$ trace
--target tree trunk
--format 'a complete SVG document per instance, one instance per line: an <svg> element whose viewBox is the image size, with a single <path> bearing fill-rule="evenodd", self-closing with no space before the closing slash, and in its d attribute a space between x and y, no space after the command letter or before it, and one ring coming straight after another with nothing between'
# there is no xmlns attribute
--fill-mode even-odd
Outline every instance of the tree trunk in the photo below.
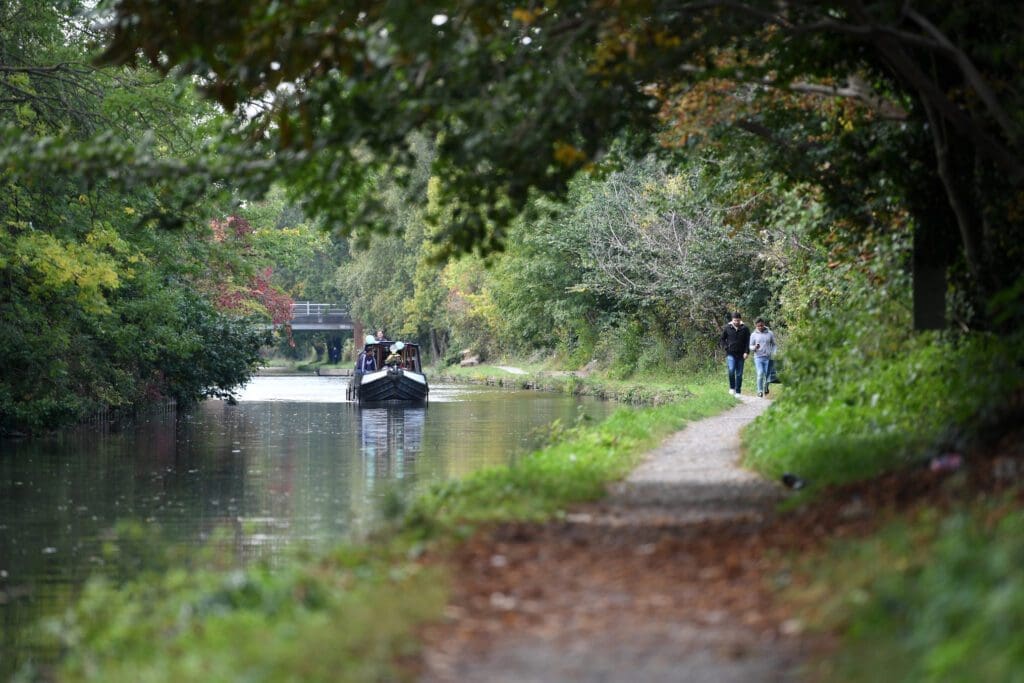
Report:
<svg viewBox="0 0 1024 683"><path fill-rule="evenodd" d="M913 277L912 290L913 312L913 326L915 330L939 330L947 328L946 312L947 266L935 257L935 250L924 235L922 228L918 227L915 231L913 239L912 268Z"/></svg>
<svg viewBox="0 0 1024 683"><path fill-rule="evenodd" d="M446 356L448 348L448 336L447 332L432 328L429 335L431 348L432 360L436 363L442 361Z"/></svg>
<svg viewBox="0 0 1024 683"><path fill-rule="evenodd" d="M353 324L353 355L358 357L358 354L363 347L365 342L364 327L360 321L354 319Z"/></svg>

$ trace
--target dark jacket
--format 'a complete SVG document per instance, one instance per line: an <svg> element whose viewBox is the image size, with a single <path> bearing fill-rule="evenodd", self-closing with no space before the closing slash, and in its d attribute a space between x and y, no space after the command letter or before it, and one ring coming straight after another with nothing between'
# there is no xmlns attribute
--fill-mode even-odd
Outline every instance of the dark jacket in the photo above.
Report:
<svg viewBox="0 0 1024 683"><path fill-rule="evenodd" d="M742 358L744 354L749 352L749 344L751 332L742 322L738 328L735 328L730 321L723 329L720 340L720 346L725 350L727 354L735 357Z"/></svg>

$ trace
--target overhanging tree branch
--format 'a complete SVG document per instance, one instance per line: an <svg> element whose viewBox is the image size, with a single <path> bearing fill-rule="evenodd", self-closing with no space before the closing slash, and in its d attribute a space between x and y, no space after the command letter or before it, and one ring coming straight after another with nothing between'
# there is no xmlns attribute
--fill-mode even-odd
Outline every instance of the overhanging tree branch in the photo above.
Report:
<svg viewBox="0 0 1024 683"><path fill-rule="evenodd" d="M769 77L745 77L738 71L729 77L738 83L757 85L782 91L826 97L837 97L856 100L864 104L882 119L901 121L908 119L908 112L904 107L875 93L861 75L853 74L848 76L844 86L804 81L783 82ZM703 79L713 77L712 72L696 65L683 64L680 70Z"/></svg>
<svg viewBox="0 0 1024 683"><path fill-rule="evenodd" d="M1016 178L1024 177L1024 168L1017 156L1008 150L1005 144L989 135L982 126L954 104L932 78L928 76L906 50L898 35L874 23L861 3L851 3L851 12L856 20L861 21L861 27L869 29L865 35L869 39L896 76L912 89L923 103L928 103L941 118L950 122L959 133L970 140L981 153Z"/></svg>
<svg viewBox="0 0 1024 683"><path fill-rule="evenodd" d="M1007 145L989 134L982 123L974 119L954 104L943 90L925 74L906 50L911 47L952 59L995 121L1011 146L1019 141L1021 133L1000 105L994 93L964 51L956 46L924 16L907 5L903 7L902 14L923 29L927 36L879 23L873 19L861 1L847 3L848 21L827 17L801 23L791 17L793 7L786 5L780 12L770 12L743 2L721 0L717 1L690 3L682 6L681 11L704 12L715 10L730 10L761 21L794 36L811 33L834 33L863 41L878 50L895 74L922 99L928 101L936 113L951 123L958 132L971 140L981 153L1016 178L1024 177L1024 167L1016 154L1006 149ZM800 5L815 10L815 5Z"/></svg>
<svg viewBox="0 0 1024 683"><path fill-rule="evenodd" d="M1013 122L999 103L994 93L984 78L964 51L958 48L933 24L925 17L905 3L903 13L922 27L953 59L963 73L965 80L969 83L994 119L998 123L1007 139L1014 143L1020 139L1020 129Z"/></svg>

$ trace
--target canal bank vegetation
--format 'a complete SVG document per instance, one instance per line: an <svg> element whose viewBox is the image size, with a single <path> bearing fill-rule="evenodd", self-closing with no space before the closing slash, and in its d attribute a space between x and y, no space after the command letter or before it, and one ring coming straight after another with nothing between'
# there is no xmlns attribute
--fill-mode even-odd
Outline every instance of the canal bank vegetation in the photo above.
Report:
<svg viewBox="0 0 1024 683"><path fill-rule="evenodd" d="M438 528L448 533L465 533L467 525L483 522L548 520L571 504L601 498L607 484L622 478L637 465L649 449L690 421L715 414L733 405L735 401L714 381L694 380L685 390L686 398L667 405L637 409L621 408L597 426L552 424L549 435L551 446L517 459L509 466L479 471L465 478L436 486L427 494L415 500L404 520L407 532L434 534Z"/></svg>
<svg viewBox="0 0 1024 683"><path fill-rule="evenodd" d="M720 372L708 365L703 371L690 374L673 369L669 362L657 373L639 373L628 379L614 378L603 372L569 371L535 366L528 371L511 359L508 365L493 365L487 364L470 367L449 366L438 370L438 380L581 395L637 406L661 405L681 401L692 396L687 384L721 382Z"/></svg>
<svg viewBox="0 0 1024 683"><path fill-rule="evenodd" d="M788 585L779 598L794 608L804 628L836 635L835 645L809 664L814 679L851 681L900 680L1011 680L1024 661L1024 652L1004 635L1024 624L1024 574L1019 570L1024 452L1020 448L1020 419L1024 412L1022 336L1009 323L1014 314L994 304L989 313L995 331L911 331L908 274L886 255L876 253L872 265L857 275L844 266L817 269L815 276L791 287L789 302L813 301L813 306L792 308L783 369L784 397L745 431L746 464L775 480L787 473L804 488L786 504L791 511L835 501L843 518L864 524L808 555L790 557L784 571Z"/></svg>
<svg viewBox="0 0 1024 683"><path fill-rule="evenodd" d="M225 569L216 558L191 560L174 568L138 573L123 583L97 576L87 582L73 608L41 625L35 648L42 659L26 666L15 680L107 681L114 682L206 680L211 681L340 681L349 682L399 680L401 659L416 652L415 628L425 620L437 618L444 606L445 577L411 559L408 546L381 544L370 548L344 547L323 555L298 557L246 569ZM46 661L54 652L62 655L56 666Z"/></svg>
<svg viewBox="0 0 1024 683"><path fill-rule="evenodd" d="M946 453L963 453L1007 434L1021 414L1024 352L1021 332L1010 325L1016 309L1003 310L995 303L986 317L994 331L913 331L910 275L905 266L910 247L900 237L879 243L868 263L858 266L806 262L806 277L792 279L785 290L788 327L781 373L785 397L747 432L748 464L775 479L784 472L798 473L814 491L829 485L866 479Z"/></svg>
<svg viewBox="0 0 1024 683"><path fill-rule="evenodd" d="M1019 566L1024 553L1024 522L1018 480L1013 493L974 490L963 472L943 485L930 504L921 500L898 514L879 512L880 520L871 533L834 540L809 555L794 558L787 568L795 582L782 595L796 609L804 625L817 631L842 635L830 654L810 664L813 680L868 682L882 680L921 681L1012 681L1017 679L1024 656L1017 634L1024 625L1024 575ZM907 489L916 488L912 479Z"/></svg>
<svg viewBox="0 0 1024 683"><path fill-rule="evenodd" d="M271 190L258 205L239 191L237 169L213 171L209 159L221 158L210 142L227 119L220 108L204 100L193 83L176 82L149 68L98 67L93 63L99 51L95 3L14 0L0 9L0 203L0 436L36 434L107 416L127 417L152 405L176 404L181 410L207 397L227 397L260 366L262 349L273 342L290 349L287 333L274 340L262 328L288 319L292 295L331 296L321 282L331 279L342 246Z"/></svg>
<svg viewBox="0 0 1024 683"><path fill-rule="evenodd" d="M98 415L130 412L135 406L172 401L182 405L229 391L255 367L263 335L234 316L224 316L204 290L210 271L226 260L202 233L208 226L189 221L174 209L183 192L195 191L180 184L156 180L147 187L125 187L119 180L121 168L113 167L100 178L86 179L57 157L47 169L28 167L26 146L42 153L98 135L109 150L120 152L136 144L148 145L154 163L176 155L190 159L198 136L206 135L192 123L213 113L191 88L179 88L146 68L127 75L89 66L93 54L65 7L36 2L14 2L0 8L2 32L0 127L4 134L0 212L0 435L35 433L68 425Z"/></svg>

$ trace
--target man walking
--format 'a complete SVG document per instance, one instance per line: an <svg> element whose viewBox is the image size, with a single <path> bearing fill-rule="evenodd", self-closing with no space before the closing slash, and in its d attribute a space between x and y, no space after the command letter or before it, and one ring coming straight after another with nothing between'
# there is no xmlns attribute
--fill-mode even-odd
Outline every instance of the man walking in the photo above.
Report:
<svg viewBox="0 0 1024 683"><path fill-rule="evenodd" d="M751 331L743 324L741 315L738 311L732 313L732 321L723 328L719 344L725 349L730 390L730 394L738 396L741 392L744 362L748 355Z"/></svg>
<svg viewBox="0 0 1024 683"><path fill-rule="evenodd" d="M776 343L774 335L767 327L763 318L756 318L755 323L755 331L750 335L749 350L753 352L757 375L757 396L762 397L769 392L770 368L770 362L776 350Z"/></svg>

